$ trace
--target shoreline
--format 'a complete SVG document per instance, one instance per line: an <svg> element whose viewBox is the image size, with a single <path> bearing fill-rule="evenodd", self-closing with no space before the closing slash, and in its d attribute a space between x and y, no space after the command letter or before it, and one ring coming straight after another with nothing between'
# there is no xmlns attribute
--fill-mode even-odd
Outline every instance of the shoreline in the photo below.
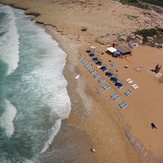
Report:
<svg viewBox="0 0 163 163"><path fill-rule="evenodd" d="M72 104L72 108L69 119L64 121L63 123L75 123L81 127L85 129L87 128L89 130L87 124L85 124L89 122L90 126L92 122L88 121L87 117L91 118L91 119L94 123L98 123L94 121L93 121L93 117L94 117L99 114L96 113L96 114L91 111L92 114L94 114L93 116L89 114L89 115L86 114L89 112L85 111L83 112L85 113L80 113L80 111L76 112L76 108L80 106L80 108L82 108L86 110L85 106L82 104L74 104L76 100L76 98L81 102L85 100L81 98L75 90L74 92L74 87L76 85L81 86L79 85L84 85L84 83L89 83L89 85L92 81L87 81L88 79L87 80L88 75L87 74L85 78L84 75L86 72L82 66L80 64L77 57L79 54L77 50L74 52L74 41L73 41L72 42L71 44L68 36L64 35L64 38L57 33L50 34L54 37L57 42L58 42L60 46L67 54L66 60L66 64L64 68L64 75L69 84L68 85L68 90ZM114 115L112 115L114 117L112 117L121 129L117 129L120 130L120 136L123 132L122 140L124 140L128 147L124 147L129 149L133 151L132 152L130 151L136 160L137 159L142 159L140 158L136 158L139 152L134 153L136 152L132 149L131 145L127 142L129 138L125 137L125 132L123 129L124 126L118 122L118 118ZM100 143L96 140L94 140L93 135L95 136L95 134L97 131L95 128L94 131L86 131L89 133L89 134L94 145L95 145L100 151L101 147ZM77 92L82 92L82 95L88 94L89 95L85 98L91 99L94 93L93 89L88 86L86 86L86 91L85 93L82 89ZM101 153L103 152L98 153L94 155L96 156L98 161L105 161L101 159L103 158L101 157L107 157L107 152ZM77 41L75 41L75 43L77 42L77 46L76 43L75 48L80 49L80 47L90 47L87 45L89 44L84 42L83 45L80 45L81 41ZM82 75L83 81L78 85L79 80L74 80L75 76L79 74L80 74ZM98 95L95 98L99 103L103 103L105 100ZM98 104L93 99L93 103L92 105L94 109ZM55 29L49 29L48 25L43 27L47 30L49 30L52 32ZM133 161L132 160L132 157L128 158L129 154L123 158L130 160L129 162ZM83 115L87 115L84 120L82 119ZM70 44L68 47L66 45L68 41ZM114 114L113 111L110 111L111 115L112 113ZM106 104L107 106L109 102L106 102L105 106ZM103 109L102 113L104 113L105 112ZM62 37L62 40L58 40ZM65 41L63 45L63 41L63 39ZM129 135L128 131L126 135ZM98 111L99 108L95 109ZM74 39L72 36L72 41ZM74 59L74 55L75 57L77 59ZM110 110L112 109L110 105ZM73 52L75 53L73 55L72 52ZM121 155L124 156L124 153ZM107 108L106 105L105 110ZM77 105L75 106L73 106L73 105ZM54 27L49 27L52 28ZM49 33L50 33L50 32L46 32ZM65 49L66 46L67 48ZM85 121L87 122L82 122Z"/></svg>

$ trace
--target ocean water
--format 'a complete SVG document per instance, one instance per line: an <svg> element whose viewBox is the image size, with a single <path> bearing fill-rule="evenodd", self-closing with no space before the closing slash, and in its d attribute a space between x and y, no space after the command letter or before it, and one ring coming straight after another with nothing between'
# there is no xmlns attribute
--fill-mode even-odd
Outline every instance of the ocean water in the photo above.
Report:
<svg viewBox="0 0 163 163"><path fill-rule="evenodd" d="M67 83L62 73L65 63L66 53L60 49L59 45L40 27L36 26L34 21L31 21L31 16L25 15L23 11L18 9L14 9L8 6L0 5L0 162L40 162L39 158L47 149L58 132L60 128L62 119L67 118L69 115L71 108L70 100L66 89Z"/></svg>

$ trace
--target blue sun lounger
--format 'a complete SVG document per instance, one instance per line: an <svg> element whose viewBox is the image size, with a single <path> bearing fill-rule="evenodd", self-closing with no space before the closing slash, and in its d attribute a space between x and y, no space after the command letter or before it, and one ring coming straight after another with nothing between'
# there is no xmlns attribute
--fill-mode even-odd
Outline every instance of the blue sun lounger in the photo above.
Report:
<svg viewBox="0 0 163 163"><path fill-rule="evenodd" d="M112 99L115 101L119 99L121 97L119 95L114 98Z"/></svg>
<svg viewBox="0 0 163 163"><path fill-rule="evenodd" d="M110 64L112 66L110 67L115 67L116 65L114 62Z"/></svg>
<svg viewBox="0 0 163 163"><path fill-rule="evenodd" d="M101 70L104 72L108 70L107 68L105 69Z"/></svg>
<svg viewBox="0 0 163 163"><path fill-rule="evenodd" d="M80 59L82 59L84 57L81 55L77 57Z"/></svg>
<svg viewBox="0 0 163 163"><path fill-rule="evenodd" d="M89 55L91 52L91 50L86 50L86 51Z"/></svg>
<svg viewBox="0 0 163 163"><path fill-rule="evenodd" d="M122 109L126 107L127 105L127 103L125 101L119 104L120 108L122 108Z"/></svg>
<svg viewBox="0 0 163 163"><path fill-rule="evenodd" d="M85 66L87 69L93 67L88 64L85 65Z"/></svg>
<svg viewBox="0 0 163 163"><path fill-rule="evenodd" d="M95 75L92 76L95 78L96 78L100 76L97 72Z"/></svg>
<svg viewBox="0 0 163 163"><path fill-rule="evenodd" d="M106 85L102 86L104 90L106 90L110 87L107 83Z"/></svg>
<svg viewBox="0 0 163 163"><path fill-rule="evenodd" d="M89 54L90 57L94 57L96 55L92 54Z"/></svg>
<svg viewBox="0 0 163 163"><path fill-rule="evenodd" d="M112 95L111 98L115 97L117 94L118 93L116 93Z"/></svg>
<svg viewBox="0 0 163 163"><path fill-rule="evenodd" d="M129 90L124 93L126 96L129 96L132 92Z"/></svg>
<svg viewBox="0 0 163 163"><path fill-rule="evenodd" d="M83 59L82 61L81 59L81 62L85 62L86 60L87 59Z"/></svg>
<svg viewBox="0 0 163 163"><path fill-rule="evenodd" d="M118 90L119 89L123 87L123 84L122 84L118 86Z"/></svg>
<svg viewBox="0 0 163 163"><path fill-rule="evenodd" d="M87 63L87 60L83 62L83 64Z"/></svg>
<svg viewBox="0 0 163 163"><path fill-rule="evenodd" d="M93 68L88 71L91 73L95 72L95 69Z"/></svg>
<svg viewBox="0 0 163 163"><path fill-rule="evenodd" d="M104 82L104 79L102 78L97 81L100 83Z"/></svg>

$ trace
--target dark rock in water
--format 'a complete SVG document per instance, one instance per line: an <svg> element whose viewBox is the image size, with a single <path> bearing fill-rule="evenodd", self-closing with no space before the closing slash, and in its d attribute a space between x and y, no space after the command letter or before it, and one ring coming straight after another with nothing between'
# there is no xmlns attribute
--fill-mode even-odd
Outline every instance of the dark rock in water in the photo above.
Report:
<svg viewBox="0 0 163 163"><path fill-rule="evenodd" d="M26 15L32 15L37 17L41 15L40 13L34 12L25 12Z"/></svg>
<svg viewBox="0 0 163 163"><path fill-rule="evenodd" d="M36 21L37 24L44 24L44 22Z"/></svg>

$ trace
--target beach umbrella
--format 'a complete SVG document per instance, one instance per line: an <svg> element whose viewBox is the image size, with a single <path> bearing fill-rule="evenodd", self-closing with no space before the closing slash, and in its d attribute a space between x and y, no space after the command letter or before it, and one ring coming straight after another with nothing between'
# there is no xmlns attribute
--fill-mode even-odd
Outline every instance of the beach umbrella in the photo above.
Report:
<svg viewBox="0 0 163 163"><path fill-rule="evenodd" d="M103 51L101 50L96 51L101 54L103 54Z"/></svg>

